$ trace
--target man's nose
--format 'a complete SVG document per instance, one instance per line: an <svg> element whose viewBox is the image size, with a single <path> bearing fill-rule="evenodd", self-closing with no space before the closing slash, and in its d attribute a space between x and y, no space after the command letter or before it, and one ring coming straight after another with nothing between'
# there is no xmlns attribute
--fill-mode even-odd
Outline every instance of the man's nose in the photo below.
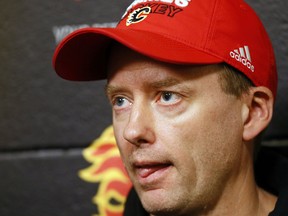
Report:
<svg viewBox="0 0 288 216"><path fill-rule="evenodd" d="M139 104L134 103L129 116L129 120L124 130L124 134L123 135L125 139L129 142L134 145L139 146L143 144L153 144L155 141L154 125L154 121L153 114L150 107L148 106L143 105L143 103L137 103Z"/></svg>

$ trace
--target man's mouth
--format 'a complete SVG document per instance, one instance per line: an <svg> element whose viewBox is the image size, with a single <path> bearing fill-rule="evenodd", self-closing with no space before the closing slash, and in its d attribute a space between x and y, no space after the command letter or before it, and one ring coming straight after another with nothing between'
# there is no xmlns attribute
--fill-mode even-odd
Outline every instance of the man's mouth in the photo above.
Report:
<svg viewBox="0 0 288 216"><path fill-rule="evenodd" d="M156 180L160 178L165 174L163 173L173 165L170 163L142 163L140 164L136 164L134 165L138 178L142 179L142 180L146 179L148 181L152 181Z"/></svg>

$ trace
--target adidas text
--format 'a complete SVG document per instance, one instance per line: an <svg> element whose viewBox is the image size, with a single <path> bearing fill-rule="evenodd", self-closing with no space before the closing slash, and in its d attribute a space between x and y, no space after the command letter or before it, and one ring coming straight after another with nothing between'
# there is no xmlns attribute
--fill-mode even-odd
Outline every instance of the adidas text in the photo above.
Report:
<svg viewBox="0 0 288 216"><path fill-rule="evenodd" d="M254 73L255 69L254 65L252 65L251 60L251 58L248 46L244 46L244 48L235 49L235 50L230 52L230 57L240 62Z"/></svg>

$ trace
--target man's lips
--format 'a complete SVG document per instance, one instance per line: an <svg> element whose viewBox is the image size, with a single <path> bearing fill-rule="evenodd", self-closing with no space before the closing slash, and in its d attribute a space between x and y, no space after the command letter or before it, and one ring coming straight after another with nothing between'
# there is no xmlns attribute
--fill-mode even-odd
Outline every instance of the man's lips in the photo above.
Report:
<svg viewBox="0 0 288 216"><path fill-rule="evenodd" d="M134 166L136 170L136 172L139 176L139 177L143 178L147 178L153 174L160 171L163 171L170 167L172 165L169 163L144 163L142 164L135 164Z"/></svg>

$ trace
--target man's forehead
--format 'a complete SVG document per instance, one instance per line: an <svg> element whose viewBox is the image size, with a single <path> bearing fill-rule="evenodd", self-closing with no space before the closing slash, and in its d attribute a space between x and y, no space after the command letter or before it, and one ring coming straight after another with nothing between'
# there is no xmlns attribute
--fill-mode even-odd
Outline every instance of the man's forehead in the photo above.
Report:
<svg viewBox="0 0 288 216"><path fill-rule="evenodd" d="M156 79L143 80L142 84L140 84L144 87L156 89L160 89L162 88L174 86L180 84L182 81L179 79L172 77L168 77L170 76L163 78L159 79L155 78ZM106 87L106 92L122 91L121 90L121 89L125 89L125 85L123 86L121 82L112 82L108 81Z"/></svg>
<svg viewBox="0 0 288 216"><path fill-rule="evenodd" d="M220 65L207 65L203 66L187 66L179 67L183 70L171 70L170 72L157 70L154 75L152 70L149 74L139 72L131 71L119 72L115 72L111 78L107 80L106 91L106 95L112 95L121 92L129 92L135 90L136 88L149 90L163 90L179 88L183 90L187 90L193 87L199 86L198 81L199 79L203 79L207 80L206 84L211 83L211 79L216 80L218 84L218 79L214 76L210 76L208 75L219 74L221 68Z"/></svg>

